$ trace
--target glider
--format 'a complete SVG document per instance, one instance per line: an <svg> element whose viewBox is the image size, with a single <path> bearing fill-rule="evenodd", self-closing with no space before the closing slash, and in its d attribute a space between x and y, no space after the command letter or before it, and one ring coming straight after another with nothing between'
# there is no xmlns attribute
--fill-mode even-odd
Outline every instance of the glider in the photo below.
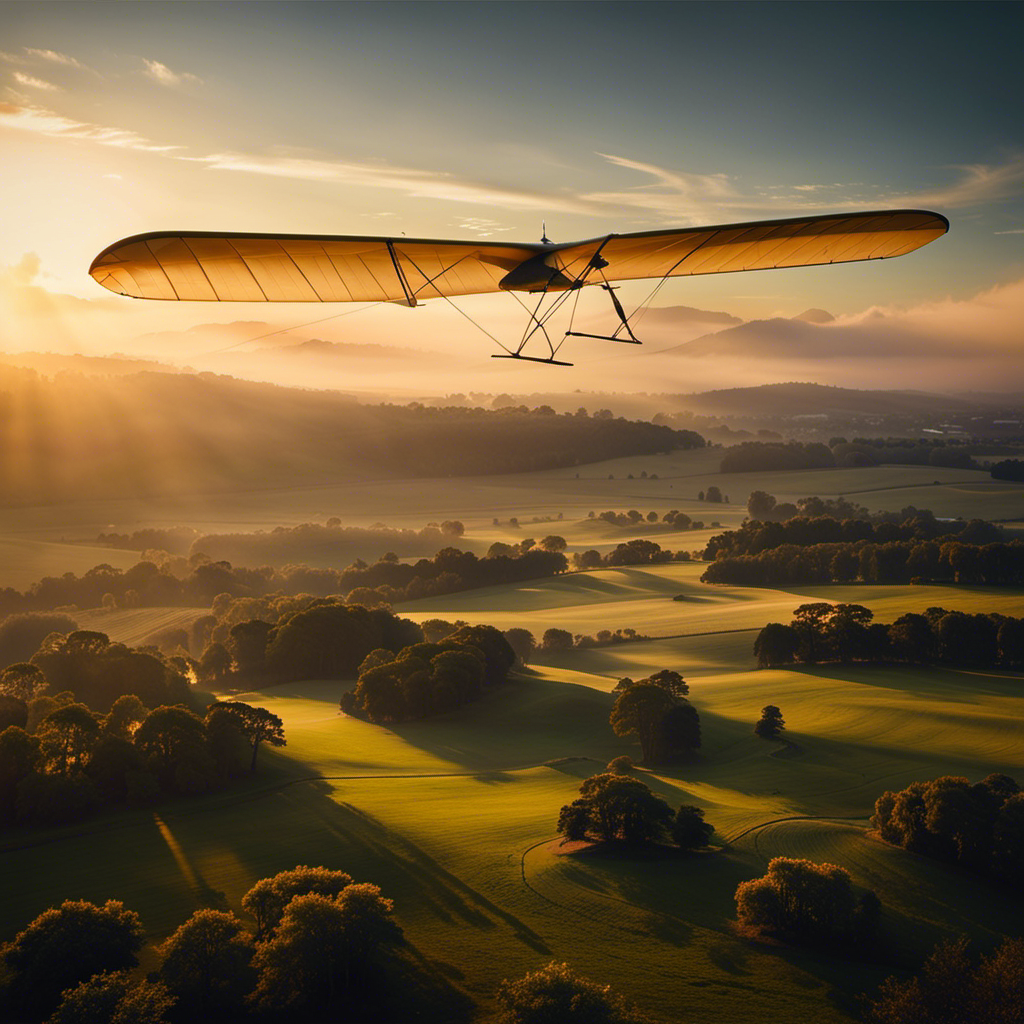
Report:
<svg viewBox="0 0 1024 1024"><path fill-rule="evenodd" d="M414 306L425 300L504 291L539 296L518 346L495 358L518 358L569 366L558 359L544 325L567 298L589 284L607 290L621 322L612 335L591 335L569 329L565 334L639 344L610 282L657 278L654 292L672 277L862 261L902 256L940 237L950 227L945 217L928 211L892 210L605 235L573 243L515 243L387 237L188 232L157 232L128 237L106 248L91 263L89 274L108 290L129 297L178 301L298 302L388 302ZM522 354L524 346L540 330L551 352L544 358Z"/></svg>

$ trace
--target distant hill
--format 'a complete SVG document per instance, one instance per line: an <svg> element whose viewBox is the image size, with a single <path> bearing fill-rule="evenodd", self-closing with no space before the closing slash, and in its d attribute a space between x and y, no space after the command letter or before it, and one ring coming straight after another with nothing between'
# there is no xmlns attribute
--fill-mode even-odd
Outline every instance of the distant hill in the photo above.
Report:
<svg viewBox="0 0 1024 1024"><path fill-rule="evenodd" d="M683 305L666 307L650 307L643 314L642 322L646 325L666 325L671 326L708 325L719 324L724 327L742 324L743 319L722 311L709 311Z"/></svg>
<svg viewBox="0 0 1024 1024"><path fill-rule="evenodd" d="M287 387L210 374L141 373L125 376L58 375L52 381L22 368L0 366L0 408L8 441L0 450L0 504L31 504L104 497L210 493L244 489L336 484L355 479L490 475L541 470L682 447L703 447L704 439L691 431L609 417L559 416L550 407L488 410L407 405L363 405L338 392Z"/></svg>
<svg viewBox="0 0 1024 1024"><path fill-rule="evenodd" d="M888 415L911 413L937 415L949 413L966 413L978 408L980 404L966 398L915 391L891 391L859 390L797 382L718 390L685 396L685 403L688 408L703 414L758 416L841 414Z"/></svg>
<svg viewBox="0 0 1024 1024"><path fill-rule="evenodd" d="M89 375L122 375L150 371L174 373L183 372L182 368L154 360L140 359L117 354L106 356L90 356L79 354L64 354L32 352L0 353L0 364L30 369L47 376L64 372L79 373Z"/></svg>
<svg viewBox="0 0 1024 1024"><path fill-rule="evenodd" d="M821 324L834 322L835 318L831 313L819 308L810 308L800 314L793 319L799 320L811 323Z"/></svg>

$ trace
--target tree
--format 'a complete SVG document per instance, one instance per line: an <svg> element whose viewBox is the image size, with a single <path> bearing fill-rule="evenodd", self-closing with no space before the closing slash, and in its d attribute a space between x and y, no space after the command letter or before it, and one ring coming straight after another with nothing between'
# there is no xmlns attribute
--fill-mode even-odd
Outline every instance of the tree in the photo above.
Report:
<svg viewBox="0 0 1024 1024"><path fill-rule="evenodd" d="M10 665L0 673L0 694L18 698L27 704L42 694L48 685L46 678L40 669L36 666L26 662L21 662Z"/></svg>
<svg viewBox="0 0 1024 1024"><path fill-rule="evenodd" d="M794 660L798 642L798 635L792 626L779 623L769 623L759 632L754 644L754 652L759 668L767 668L790 663Z"/></svg>
<svg viewBox="0 0 1024 1024"><path fill-rule="evenodd" d="M675 697L685 697L689 692L689 687L680 674L674 670L668 669L663 669L638 682L642 683L648 683L660 686Z"/></svg>
<svg viewBox="0 0 1024 1024"><path fill-rule="evenodd" d="M170 991L178 998L182 1011L197 1020L209 1020L212 1016L238 1016L245 995L253 986L255 977L250 968L254 943L235 914L209 909L203 909L196 912L159 947L161 958L160 975Z"/></svg>
<svg viewBox="0 0 1024 1024"><path fill-rule="evenodd" d="M631 843L642 843L663 838L672 820L673 815L670 806L641 781L630 776L608 772L586 778L580 787L580 798L561 809L558 824L558 832L564 835L566 841L583 839L592 836L603 842L622 840Z"/></svg>
<svg viewBox="0 0 1024 1024"><path fill-rule="evenodd" d="M134 744L142 753L150 769L164 788L182 793L203 791L208 788L214 774L212 759L207 747L207 733L203 720L185 707L177 706L162 706L151 711L134 735Z"/></svg>
<svg viewBox="0 0 1024 1024"><path fill-rule="evenodd" d="M680 805L671 827L671 838L680 847L687 850L700 849L708 846L711 837L714 832L714 827L704 821L704 811L693 805Z"/></svg>
<svg viewBox="0 0 1024 1024"><path fill-rule="evenodd" d="M0 821L11 821L15 814L17 791L19 784L35 770L40 758L40 742L37 737L29 734L23 729L15 726L10 726L0 733Z"/></svg>
<svg viewBox="0 0 1024 1024"><path fill-rule="evenodd" d="M313 893L293 897L286 907L274 935L258 948L252 964L260 976L251 1000L261 1009L312 1010L333 1019L350 989L352 973L362 971L383 945L398 938L401 932L389 919L394 903L382 897L376 885L362 884L347 887L335 898Z"/></svg>
<svg viewBox="0 0 1024 1024"><path fill-rule="evenodd" d="M617 737L635 733L639 740L644 762L655 763L659 753L659 728L664 717L676 704L676 699L665 689L652 683L637 683L623 691L617 699L610 716L610 723Z"/></svg>
<svg viewBox="0 0 1024 1024"><path fill-rule="evenodd" d="M124 739L130 740L139 726L145 719L150 712L135 694L126 694L117 698L102 723L104 733Z"/></svg>
<svg viewBox="0 0 1024 1024"><path fill-rule="evenodd" d="M541 644L541 648L545 650L563 650L571 648L573 644L573 638L571 633L566 630L552 627L546 630L542 637Z"/></svg>
<svg viewBox="0 0 1024 1024"><path fill-rule="evenodd" d="M265 672L267 640L272 628L271 624L259 619L252 619L247 621L239 622L231 627L226 645L228 651L232 657L238 672L244 675L259 675Z"/></svg>
<svg viewBox="0 0 1024 1024"><path fill-rule="evenodd" d="M46 1024L167 1024L166 1014L176 1002L163 983L144 980L133 985L130 974L126 971L100 973L64 992L59 1006Z"/></svg>
<svg viewBox="0 0 1024 1024"><path fill-rule="evenodd" d="M657 762L668 761L680 756L686 756L701 746L701 736L699 716L695 708L685 699L680 698L662 717L657 729Z"/></svg>
<svg viewBox="0 0 1024 1024"><path fill-rule="evenodd" d="M233 662L231 654L222 643L215 641L208 644L199 661L199 667L198 674L201 681L214 683L222 681L230 674Z"/></svg>
<svg viewBox="0 0 1024 1024"><path fill-rule="evenodd" d="M760 718L754 727L755 734L764 739L777 739L781 731L786 727L780 709L774 705L767 705L762 710Z"/></svg>
<svg viewBox="0 0 1024 1024"><path fill-rule="evenodd" d="M135 967L138 963L135 954L142 946L143 931L138 914L125 909L120 901L107 901L102 907L85 901L66 901L58 908L51 908L36 918L8 944L3 947L1 955L11 975L9 994L14 1008L24 1016L38 1019L47 1015L55 1008L63 991L104 971L118 971Z"/></svg>
<svg viewBox="0 0 1024 1024"><path fill-rule="evenodd" d="M717 485L712 485L707 488L704 500L715 503L721 503L723 499L721 490Z"/></svg>
<svg viewBox="0 0 1024 1024"><path fill-rule="evenodd" d="M574 973L568 964L552 961L544 967L528 974L516 981L502 980L496 996L503 1009L496 1024L653 1024L649 1018L632 1008L608 986L601 986Z"/></svg>
<svg viewBox="0 0 1024 1024"><path fill-rule="evenodd" d="M66 776L81 770L100 735L100 721L86 705L74 703L58 708L45 717L36 731L41 743L41 751L48 770Z"/></svg>
<svg viewBox="0 0 1024 1024"><path fill-rule="evenodd" d="M25 612L8 615L0 624L0 666L7 667L13 664L28 662L48 637L53 634L65 635L77 629L77 623L66 614L54 613Z"/></svg>
<svg viewBox="0 0 1024 1024"><path fill-rule="evenodd" d="M533 633L523 627L513 627L504 631L504 635L522 665L526 665L536 648L537 644Z"/></svg>
<svg viewBox="0 0 1024 1024"><path fill-rule="evenodd" d="M1022 1019L1021 1008L1024 1004L1024 939L1007 937L993 954L975 963L970 956L966 937L938 945L918 974L907 981L891 977L884 982L877 997L870 1001L868 1020L875 1024L1016 1024Z"/></svg>
<svg viewBox="0 0 1024 1024"><path fill-rule="evenodd" d="M282 719L263 707L256 707L237 701L220 701L209 705L207 720L215 712L224 712L233 720L237 727L250 743L252 752L250 771L254 773L259 745L264 742L276 747L286 746Z"/></svg>
<svg viewBox="0 0 1024 1024"><path fill-rule="evenodd" d="M763 521L773 518L772 513L776 506L776 497L764 491L757 490L750 493L747 504L747 513L752 520Z"/></svg>
<svg viewBox="0 0 1024 1024"><path fill-rule="evenodd" d="M762 877L740 883L735 894L738 919L748 927L764 929L803 940L847 941L865 937L877 921L878 901L872 892L858 902L854 895L848 872L833 864L817 864L807 860L777 857L769 861L768 872Z"/></svg>
<svg viewBox="0 0 1024 1024"><path fill-rule="evenodd" d="M566 549L567 543L564 537L557 535L549 535L541 539L539 545L543 550L553 552L561 552Z"/></svg>
<svg viewBox="0 0 1024 1024"><path fill-rule="evenodd" d="M256 939L262 939L272 934L280 920L285 907L294 896L312 893L333 897L339 895L344 888L352 883L352 877L346 872L319 867L300 865L259 881L242 898L242 908L255 918L257 928Z"/></svg>

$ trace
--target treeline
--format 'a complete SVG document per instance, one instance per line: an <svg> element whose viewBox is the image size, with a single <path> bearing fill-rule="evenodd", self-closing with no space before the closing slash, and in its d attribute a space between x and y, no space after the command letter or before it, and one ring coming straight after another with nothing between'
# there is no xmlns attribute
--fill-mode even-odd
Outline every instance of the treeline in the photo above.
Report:
<svg viewBox="0 0 1024 1024"><path fill-rule="evenodd" d="M818 442L745 442L727 449L720 464L721 473L756 472L774 470L791 470L865 466L884 464L923 465L969 469L979 468L968 450L953 439L856 438L850 443L838 437L831 446Z"/></svg>
<svg viewBox="0 0 1024 1024"><path fill-rule="evenodd" d="M1021 585L1024 581L1024 543L1017 541L981 545L964 543L954 539L943 542L919 541L822 543L805 546L785 544L754 555L720 556L708 566L701 578L702 582L754 586L778 587L799 584L866 582L899 584L930 581L993 585Z"/></svg>
<svg viewBox="0 0 1024 1024"><path fill-rule="evenodd" d="M465 534L463 524L455 520L429 524L419 530L393 528L380 524L367 528L342 526L339 518L333 517L324 524L307 523L291 527L280 526L271 531L257 531L253 533L207 534L195 537L189 551L190 555L203 555L213 560L246 565L293 565L304 562L331 565L347 564L367 552L387 551L401 557L434 553Z"/></svg>
<svg viewBox="0 0 1024 1024"><path fill-rule="evenodd" d="M45 578L22 593L12 588L0 589L0 615L57 609L186 606L209 606L217 596L255 597L273 594L350 595L357 590L363 591L352 600L391 603L478 587L545 577L568 570L564 554L535 547L523 550L520 544L517 554L478 558L475 554L449 547L414 563L401 563L392 552L370 565L358 560L344 570L288 566L282 569L237 567L226 561L210 562L196 555L187 561L175 558L162 565L146 560L124 571L104 563L78 577L72 573Z"/></svg>
<svg viewBox="0 0 1024 1024"><path fill-rule="evenodd" d="M797 516L808 518L826 516L839 520L854 519L869 520L876 523L887 522L901 523L919 516L932 522L937 522L932 511L908 506L897 512L886 511L870 512L867 508L843 496L832 498L822 498L818 496L809 496L797 499L796 503L778 502L775 496L761 490L755 490L748 495L747 508L750 519L768 522L782 522Z"/></svg>
<svg viewBox="0 0 1024 1024"><path fill-rule="evenodd" d="M1024 480L1024 460L1016 459L1008 459L998 462L991 466L990 475L993 479L1006 480L1019 482Z"/></svg>
<svg viewBox="0 0 1024 1024"><path fill-rule="evenodd" d="M704 439L694 432L620 418L557 414L545 405L533 410L521 406L495 410L360 404L336 392L291 388L213 375L146 373L105 379L62 374L49 381L31 372L0 366L0 402L9 412L9 435L24 438L24 458L0 463L0 491L15 501L49 503L95 497L218 492L344 482L355 475L414 477L489 475L569 467L601 459L654 454L680 448L704 447ZM107 416L109 408L128 409L132 427L130 438L124 433L124 420Z"/></svg>
<svg viewBox="0 0 1024 1024"><path fill-rule="evenodd" d="M366 717L371 722L400 722L449 711L477 699L485 688L502 685L518 657L501 632L490 625L462 626L437 643L418 642L396 652L380 649L372 651L360 665L356 687L342 696L340 707L343 712Z"/></svg>
<svg viewBox="0 0 1024 1024"><path fill-rule="evenodd" d="M1003 538L999 528L980 519L939 522L930 511L908 508L902 512L874 520L864 517L837 517L826 514L811 514L818 499L800 499L805 505L804 513L783 521L765 521L754 518L746 520L739 528L712 537L705 548L704 557L710 561L723 557L758 554L784 545L808 546L826 544L867 542L881 544L903 541L927 541L939 539L955 539L967 544L984 545L998 542Z"/></svg>
<svg viewBox="0 0 1024 1024"><path fill-rule="evenodd" d="M973 786L967 778L946 776L925 782L915 782L899 792L886 791L876 802L872 823L883 840L913 852L954 863L1005 882L1017 890L1024 884L1024 795L1015 779L996 772Z"/></svg>
<svg viewBox="0 0 1024 1024"><path fill-rule="evenodd" d="M1024 619L993 613L968 613L933 607L922 613L905 613L890 624L873 623L871 610L856 604L818 602L799 605L790 624L770 623L759 632L753 647L759 667L774 667L798 662L808 664L831 662L903 663L912 665L939 664L1017 668L1024 665Z"/></svg>
<svg viewBox="0 0 1024 1024"><path fill-rule="evenodd" d="M696 525L688 515L678 510L672 509L660 516L656 511L650 511L645 515L635 508L624 512L609 510L600 513L590 512L588 518L624 528L646 527L648 529L675 530L698 529L703 528L703 523Z"/></svg>
<svg viewBox="0 0 1024 1024"><path fill-rule="evenodd" d="M582 570L626 565L649 564L659 564L674 560L689 561L692 557L690 552L681 550L674 553L668 549L663 549L658 543L642 538L636 538L618 545L604 556L594 548L581 552L574 552L572 558L574 568Z"/></svg>

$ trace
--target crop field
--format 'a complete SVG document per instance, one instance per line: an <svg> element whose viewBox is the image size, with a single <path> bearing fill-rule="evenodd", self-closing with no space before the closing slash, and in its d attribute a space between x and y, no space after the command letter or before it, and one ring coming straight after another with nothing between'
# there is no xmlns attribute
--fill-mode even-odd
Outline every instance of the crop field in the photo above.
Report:
<svg viewBox="0 0 1024 1024"><path fill-rule="evenodd" d="M930 606L1024 614L1024 595L1002 588L848 586L763 590L703 586L698 565L598 570L522 586L491 588L399 606L399 614L526 626L538 634L551 625L582 633L627 626L660 639L538 655L527 671L473 705L429 721L382 727L346 717L337 708L345 682L307 681L230 695L266 706L284 718L288 747L261 753L262 768L250 783L214 796L119 814L55 832L14 831L2 845L6 869L0 936L7 938L30 918L61 898L119 899L139 911L153 941L165 936L201 905L240 909L241 895L259 878L299 863L326 864L382 886L408 939L435 972L476 1001L480 1021L491 1015L496 985L556 958L613 987L665 1021L746 1024L764 1020L842 1022L856 1012L858 993L873 989L896 965L915 966L939 938L967 931L983 950L1020 927L1020 912L989 884L880 843L867 833L867 819L880 792L944 773L976 779L998 770L1024 779L1023 677L1001 672L825 666L757 671L750 651L756 629L809 600L857 601L885 620ZM633 737L617 738L608 725L612 686L623 674L638 678L665 666L683 673L702 723L702 753L692 763L636 773L672 804L696 803L718 831L711 852L626 854L559 846L554 830L559 807L573 799L580 782L622 752L640 756ZM738 882L759 875L776 854L834 861L882 898L885 937L876 962L850 962L832 953L749 940L735 930L733 893ZM127 639L196 615L196 609L145 610L99 615L91 625ZM785 743L757 740L751 727L766 703L778 704L786 719Z"/></svg>

